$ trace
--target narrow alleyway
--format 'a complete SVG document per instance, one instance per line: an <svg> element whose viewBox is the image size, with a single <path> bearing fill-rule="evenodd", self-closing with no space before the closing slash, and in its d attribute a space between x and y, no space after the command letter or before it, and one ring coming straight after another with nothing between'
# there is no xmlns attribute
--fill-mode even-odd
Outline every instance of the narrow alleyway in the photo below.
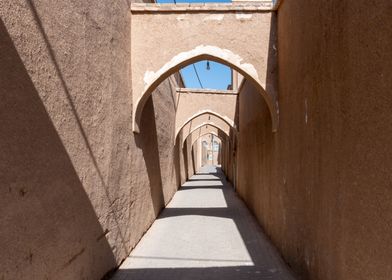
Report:
<svg viewBox="0 0 392 280"><path fill-rule="evenodd" d="M236 195L230 184L225 179L220 167L204 166L200 171L181 187L170 202L114 276L112 280L143 279L284 279L294 279L275 249L269 242L259 226L244 204Z"/></svg>

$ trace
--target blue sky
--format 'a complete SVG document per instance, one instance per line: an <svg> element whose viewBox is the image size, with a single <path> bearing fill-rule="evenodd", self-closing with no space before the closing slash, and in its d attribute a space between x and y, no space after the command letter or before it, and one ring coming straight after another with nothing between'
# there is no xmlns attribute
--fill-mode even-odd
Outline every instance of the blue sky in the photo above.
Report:
<svg viewBox="0 0 392 280"><path fill-rule="evenodd" d="M195 70L192 64L181 69L181 73L186 87L191 88L200 88L217 89L221 89L226 90L228 85L231 84L231 69L228 67L222 64L210 61L210 70L206 70L206 61L201 61L194 64L199 76L202 86L198 80ZM215 2L213 3L222 2L231 2L231 0L176 0L176 3L198 3ZM157 3L174 3L174 0L157 0Z"/></svg>
<svg viewBox="0 0 392 280"><path fill-rule="evenodd" d="M209 61L210 66L210 70L207 70L207 61L201 61L194 64L200 79L202 86L200 86L195 70L192 64L187 66L180 70L186 87L191 88L198 88L219 89L226 90L228 85L231 84L231 69L225 65L215 62Z"/></svg>

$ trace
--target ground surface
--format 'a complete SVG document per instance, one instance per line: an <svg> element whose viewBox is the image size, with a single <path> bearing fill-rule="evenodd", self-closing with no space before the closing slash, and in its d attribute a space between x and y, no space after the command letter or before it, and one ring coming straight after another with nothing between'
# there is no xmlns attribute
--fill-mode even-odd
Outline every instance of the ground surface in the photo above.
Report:
<svg viewBox="0 0 392 280"><path fill-rule="evenodd" d="M201 171L182 186L158 218L114 276L112 280L144 279L237 279L294 279L273 246L269 242L259 226L244 204L236 195L230 184L226 181L220 169L212 166L204 166Z"/></svg>

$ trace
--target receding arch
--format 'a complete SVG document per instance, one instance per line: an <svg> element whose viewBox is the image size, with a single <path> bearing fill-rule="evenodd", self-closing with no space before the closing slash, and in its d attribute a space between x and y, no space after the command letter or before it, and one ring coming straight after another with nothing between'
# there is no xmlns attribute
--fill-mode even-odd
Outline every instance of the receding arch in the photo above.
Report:
<svg viewBox="0 0 392 280"><path fill-rule="evenodd" d="M233 119L232 121L229 117L223 116L220 114L214 111L207 109L205 110L203 110L196 113L189 118L176 130L175 135L175 142L180 132L188 123L194 119L195 119L200 116L207 114L213 115L218 118L224 121L228 126L232 128L235 133L237 134L237 130Z"/></svg>
<svg viewBox="0 0 392 280"><path fill-rule="evenodd" d="M215 128L223 133L228 137L230 137L230 135L224 130L214 123L212 122L204 122L196 127L192 130L191 130L189 134L185 137L184 138L182 142L182 147L183 147L185 142L187 138L193 134L196 130L200 129L205 126L210 126Z"/></svg>
<svg viewBox="0 0 392 280"><path fill-rule="evenodd" d="M215 132L211 131L212 132L206 132L201 135L191 143L192 145L193 146L197 140L206 135L211 134L212 134L220 139L222 143L226 140L224 139L219 135Z"/></svg>
<svg viewBox="0 0 392 280"><path fill-rule="evenodd" d="M253 82L255 87L265 100L270 112L272 124L272 131L277 131L278 123L278 106L273 93L266 93L265 86L260 80L256 68L251 64L242 62L242 58L229 50L220 48L215 46L207 46L201 45L192 50L180 53L175 56L168 62L160 68L157 72L147 71L144 76L144 90L142 94L138 99L134 105L133 124L133 131L138 133L143 109L148 99L156 87L164 80L174 73L178 71L185 66L201 60L209 60L218 62L226 65L239 72L247 79Z"/></svg>
<svg viewBox="0 0 392 280"><path fill-rule="evenodd" d="M209 125L207 129L208 129L207 131L199 132L199 135L194 134L197 132L196 130L189 134L186 138L183 144L185 144L185 142L190 136L191 145L194 146L192 145L196 142L194 141L200 138L200 137L210 133L215 135L218 136L221 141L226 141L231 142L230 139L227 134L223 132L220 128ZM215 131L210 129L213 128L217 130ZM223 137L223 133L225 136L227 137ZM200 129L199 127L198 129Z"/></svg>

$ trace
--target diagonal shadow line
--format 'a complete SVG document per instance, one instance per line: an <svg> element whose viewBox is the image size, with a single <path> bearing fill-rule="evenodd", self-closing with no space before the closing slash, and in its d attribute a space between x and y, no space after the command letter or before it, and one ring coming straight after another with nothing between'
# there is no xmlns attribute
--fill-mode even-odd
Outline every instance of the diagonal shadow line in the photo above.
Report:
<svg viewBox="0 0 392 280"><path fill-rule="evenodd" d="M202 216L211 217L226 218L234 220L238 214L239 213L236 213L231 209L227 207L217 207L213 208L209 207L211 208L165 208L165 209L157 219L161 219L173 217L184 216Z"/></svg>
<svg viewBox="0 0 392 280"><path fill-rule="evenodd" d="M214 175L218 176L220 174L217 172L206 173L204 172L199 172L194 175Z"/></svg>
<svg viewBox="0 0 392 280"><path fill-rule="evenodd" d="M167 78L171 86L169 87L170 89L170 94L173 104L175 113L176 112L177 112L178 107L178 103L176 103L175 97L176 99L177 91L172 89L177 87L177 81L174 76L173 74L171 77ZM171 78L172 76L174 81L171 80ZM174 82L174 86L173 84Z"/></svg>
<svg viewBox="0 0 392 280"><path fill-rule="evenodd" d="M196 170L195 155L194 146L193 144L191 147L191 157L193 169L193 174Z"/></svg>
<svg viewBox="0 0 392 280"><path fill-rule="evenodd" d="M180 95L178 92L177 96L176 107L176 113L179 105L180 99Z"/></svg>
<svg viewBox="0 0 392 280"><path fill-rule="evenodd" d="M211 174L201 173L196 173L189 179L192 180L198 181L207 180L222 180L222 178L218 175L220 174L215 173Z"/></svg>
<svg viewBox="0 0 392 280"><path fill-rule="evenodd" d="M144 259L163 260L174 260L193 261L213 262L227 262L232 263L232 262L236 263L241 262L246 263L250 263L250 261L249 260L245 260L225 259L215 259L195 258L189 258L171 257L151 256L130 256L127 258L134 259Z"/></svg>
<svg viewBox="0 0 392 280"><path fill-rule="evenodd" d="M224 279L229 280L229 279L244 280L279 280L288 279L282 275L282 272L278 270L272 270L267 267L258 267L240 265L236 266L222 267L223 266L215 267L196 267L190 268L186 267L172 268L142 268L134 269L136 268L121 270L117 274L113 279L119 280L132 279L136 280L159 279L163 280L182 279L189 279L180 276L188 275L190 279L197 279L220 280Z"/></svg>
<svg viewBox="0 0 392 280"><path fill-rule="evenodd" d="M181 192L182 191L201 190L199 189L218 189L222 190L224 188L221 186L207 186L203 187L195 186L191 186L187 187L182 187L179 189L177 190Z"/></svg>
<svg viewBox="0 0 392 280"><path fill-rule="evenodd" d="M214 177L212 178L206 178L202 179L204 178L198 179L193 179L191 178L187 181L190 182L194 182L201 181L199 182L205 181L209 181L207 182L212 181L221 181L221 179L217 177L216 178Z"/></svg>
<svg viewBox="0 0 392 280"><path fill-rule="evenodd" d="M255 230L259 231L268 243L263 243L269 246L271 242L265 234L261 226L256 221L253 215L246 206L243 201L234 194L229 194L229 192L234 192L230 183L225 180L225 176L221 168L217 168L216 171L217 176L221 179L223 186L221 187L225 201L227 205L226 207L218 207L188 208L184 207L174 208L165 208L161 213L157 219L163 219L180 216L191 216L195 215L200 216L215 217L231 219L235 224L238 231L246 247L254 266L258 266L263 265L263 260L261 260L258 252L258 248L252 245L254 238L253 233L248 231L247 225L248 223L256 225ZM197 188L203 188L203 186L194 186ZM270 250L266 247L265 249L267 253ZM246 215L243 214L242 211L246 211ZM242 205L242 207L238 206Z"/></svg>
<svg viewBox="0 0 392 280"><path fill-rule="evenodd" d="M245 211L242 215L240 212L235 213L232 217L233 222L235 223L238 230L241 236L244 241L249 241L250 243L245 242L245 245L252 260L255 266L263 265L264 261L259 255L257 246L250 245L253 239L254 241L254 236L251 232L247 230L247 224L254 224L254 229L256 234L261 236L262 243L263 245L263 249L268 256L273 259L275 264L281 264L283 269L286 269L289 274L294 275L290 269L284 261L284 260L280 253L274 245L272 241L266 233L263 228L258 222L254 215L247 206L245 202L238 196L233 187L231 183L225 180L225 175L221 168L217 168L217 172L220 173L220 177L222 178L222 182L225 182L226 189L223 193L228 209L239 209L236 211ZM233 192L233 195L229 195L229 192Z"/></svg>
<svg viewBox="0 0 392 280"><path fill-rule="evenodd" d="M189 123L189 128L187 134L189 135L191 132L192 126L194 119L192 119Z"/></svg>
<svg viewBox="0 0 392 280"><path fill-rule="evenodd" d="M109 209L115 221L118 226L118 231L123 244L123 248L126 254L128 253L126 244L124 236L120 229L118 221L114 212L110 207L115 201L110 199L109 193L107 189L108 188L103 177L102 173L99 168L97 161L94 155L90 144L79 117L75 106L72 100L72 96L69 92L68 87L64 79L59 66L57 62L56 57L43 26L42 22L39 16L35 6L31 0L26 0L31 10L40 32L44 40L51 59L61 83L67 98L72 111L74 115L79 129L89 153L90 157L97 172L101 182L105 190L105 193L109 203Z"/></svg>

